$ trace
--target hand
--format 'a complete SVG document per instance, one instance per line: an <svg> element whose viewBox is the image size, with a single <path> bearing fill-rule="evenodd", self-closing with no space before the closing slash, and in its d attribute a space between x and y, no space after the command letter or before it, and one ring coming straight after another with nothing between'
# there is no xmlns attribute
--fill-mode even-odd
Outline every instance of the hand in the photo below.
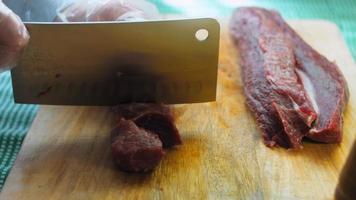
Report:
<svg viewBox="0 0 356 200"><path fill-rule="evenodd" d="M158 10L154 5L144 0L81 0L67 6L59 10L58 14L55 21L60 22L78 22L101 21L119 21L136 20L155 19L159 18Z"/></svg>
<svg viewBox="0 0 356 200"><path fill-rule="evenodd" d="M0 72L12 67L15 65L17 60L29 41L29 35L26 28L19 17L3 4L4 3L0 0Z"/></svg>

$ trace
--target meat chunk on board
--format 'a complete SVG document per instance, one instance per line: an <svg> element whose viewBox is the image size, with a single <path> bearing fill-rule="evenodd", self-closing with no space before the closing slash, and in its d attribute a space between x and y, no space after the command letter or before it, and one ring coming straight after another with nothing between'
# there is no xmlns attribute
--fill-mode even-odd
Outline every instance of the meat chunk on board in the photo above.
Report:
<svg viewBox="0 0 356 200"><path fill-rule="evenodd" d="M118 120L124 119L127 120L133 120L138 127L148 130L158 135L162 142L164 147L167 148L177 145L181 144L182 142L179 132L175 125L173 116L169 107L162 104L143 104L135 103L137 104L121 105L114 107L114 111L118 116Z"/></svg>
<svg viewBox="0 0 356 200"><path fill-rule="evenodd" d="M173 116L169 107L162 104L140 104L136 103L132 104L119 105L113 108L114 111L118 117L117 121L118 121L117 127L112 132L112 152L114 160L117 165L121 170L131 172L145 172L153 170L163 158L164 154L164 148L169 148L182 143L178 130L175 125Z"/></svg>
<svg viewBox="0 0 356 200"><path fill-rule="evenodd" d="M151 171L160 162L164 155L162 143L157 135L136 126L134 122L130 120L122 120L118 125L112 132L112 154L115 162L120 169L124 171L135 172L144 172Z"/></svg>
<svg viewBox="0 0 356 200"><path fill-rule="evenodd" d="M346 81L336 65L317 52L304 41L283 19L277 12L255 7L245 7L236 10L231 21L231 36L240 56L240 63L244 85L244 90L248 106L255 115L266 145L271 146L281 146L287 148L296 148L301 146L302 137L307 137L315 141L329 143L339 143L342 138L342 115L348 99L348 90Z"/></svg>

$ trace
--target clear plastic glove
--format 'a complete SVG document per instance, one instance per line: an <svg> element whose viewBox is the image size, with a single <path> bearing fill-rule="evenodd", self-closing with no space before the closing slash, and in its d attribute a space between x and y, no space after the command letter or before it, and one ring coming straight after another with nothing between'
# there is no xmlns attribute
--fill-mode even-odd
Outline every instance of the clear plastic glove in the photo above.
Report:
<svg viewBox="0 0 356 200"><path fill-rule="evenodd" d="M80 0L70 4L64 6L57 11L57 16L55 21L60 22L78 22L101 21L138 21L143 20L156 19L160 18L159 12L156 7L152 4L144 0Z"/></svg>
<svg viewBox="0 0 356 200"><path fill-rule="evenodd" d="M0 0L0 72L1 72L14 66L16 62L23 50L26 46L29 40L29 35L26 28L19 17L3 4L4 3Z"/></svg>

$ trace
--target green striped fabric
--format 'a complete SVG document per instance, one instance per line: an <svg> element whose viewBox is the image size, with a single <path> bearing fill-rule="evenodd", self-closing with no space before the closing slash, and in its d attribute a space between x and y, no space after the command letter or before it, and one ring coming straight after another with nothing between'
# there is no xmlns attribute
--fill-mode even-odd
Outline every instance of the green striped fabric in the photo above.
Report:
<svg viewBox="0 0 356 200"><path fill-rule="evenodd" d="M6 178L19 151L23 140L35 116L37 110L37 106L31 105L21 105L13 103L13 97L11 81L10 72L5 72L7 73L0 74L0 138L0 186L2 187Z"/></svg>
<svg viewBox="0 0 356 200"><path fill-rule="evenodd" d="M192 17L197 16L228 16L235 7L240 6L261 6L275 9L281 12L284 17L288 19L324 19L333 21L339 26L355 59L356 57L356 0L350 0L345 1L339 0L193 0L149 0L157 5L162 13L168 13L181 14ZM0 187L1 189L12 165L21 146L21 144L34 118L37 111L37 106L33 105L17 105L13 103L10 73L4 73L0 75L0 164Z"/></svg>

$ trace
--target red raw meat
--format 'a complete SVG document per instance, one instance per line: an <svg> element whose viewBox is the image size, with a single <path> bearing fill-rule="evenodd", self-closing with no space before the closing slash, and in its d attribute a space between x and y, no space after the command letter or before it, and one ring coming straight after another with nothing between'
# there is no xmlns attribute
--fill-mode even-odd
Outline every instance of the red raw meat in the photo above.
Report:
<svg viewBox="0 0 356 200"><path fill-rule="evenodd" d="M299 147L304 136L316 141L330 143L340 142L342 137L342 114L348 98L348 91L346 81L336 65L318 53L300 38L288 25L277 12L255 7L247 7L237 9L231 21L231 36L239 52L245 93L248 105L255 115L265 142L269 146L280 146L288 148L295 148Z"/></svg>
<svg viewBox="0 0 356 200"><path fill-rule="evenodd" d="M153 133L157 134L160 138L165 148L171 147L175 145L178 145L182 143L178 130L175 125L173 115L172 117L171 111L169 107L162 104L141 104L135 103L137 104L122 105L116 106L114 109L115 113L119 116L119 120L123 119L128 120L133 120L138 127L148 130Z"/></svg>
<svg viewBox="0 0 356 200"><path fill-rule="evenodd" d="M114 159L119 168L125 171L136 172L144 172L152 170L159 162L163 158L164 152L163 148L173 147L182 143L178 130L175 125L173 116L169 107L161 104L135 104L119 105L113 108L118 117L118 127L113 130L113 137L112 150Z"/></svg>
<svg viewBox="0 0 356 200"><path fill-rule="evenodd" d="M112 132L113 136L112 149L112 154L117 165L121 170L131 172L145 172L150 171L156 167L164 155L162 143L157 135L145 130L141 129L135 125L134 121L128 120L122 120L118 125Z"/></svg>

